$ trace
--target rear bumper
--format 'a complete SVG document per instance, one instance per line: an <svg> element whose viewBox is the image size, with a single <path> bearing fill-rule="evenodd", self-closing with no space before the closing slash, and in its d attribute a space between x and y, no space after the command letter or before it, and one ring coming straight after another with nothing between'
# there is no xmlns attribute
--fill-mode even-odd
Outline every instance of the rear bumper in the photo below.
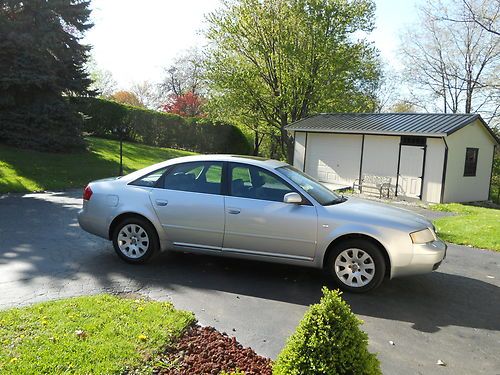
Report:
<svg viewBox="0 0 500 375"><path fill-rule="evenodd" d="M108 226L106 218L100 215L91 215L88 210L84 208L78 212L78 221L81 228L87 232L109 240L109 235L108 231L109 225Z"/></svg>
<svg viewBox="0 0 500 375"><path fill-rule="evenodd" d="M407 276L428 273L438 268L446 255L447 247L446 243L445 243L439 239L438 240L424 244L413 244L413 255L410 263L404 266L393 268L391 277Z"/></svg>

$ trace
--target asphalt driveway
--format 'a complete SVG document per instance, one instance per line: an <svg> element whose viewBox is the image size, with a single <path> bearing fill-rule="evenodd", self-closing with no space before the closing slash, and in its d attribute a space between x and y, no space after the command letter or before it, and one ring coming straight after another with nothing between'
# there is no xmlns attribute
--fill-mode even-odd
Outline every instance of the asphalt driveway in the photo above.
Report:
<svg viewBox="0 0 500 375"><path fill-rule="evenodd" d="M202 324L211 325L236 337L243 345L253 347L259 354L275 357L309 305L319 300L321 286L329 282L317 270L185 254L163 254L147 265L138 266L128 265L117 258L108 242L85 233L77 225L76 214L81 205L80 192L0 196L0 308L24 305L39 301L105 291L136 291L160 300L170 300L179 308L193 310ZM369 295L344 295L355 313L365 322L363 329L369 334L371 350L379 353L384 374L500 374L500 253L450 245L447 259L438 271L428 275L388 281ZM444 361L448 366L437 366L438 359Z"/></svg>

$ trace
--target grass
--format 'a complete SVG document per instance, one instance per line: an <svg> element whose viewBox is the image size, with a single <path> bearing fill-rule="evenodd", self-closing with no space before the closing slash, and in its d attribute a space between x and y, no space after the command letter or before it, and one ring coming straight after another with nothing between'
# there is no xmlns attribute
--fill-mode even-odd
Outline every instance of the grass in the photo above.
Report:
<svg viewBox="0 0 500 375"><path fill-rule="evenodd" d="M109 295L98 295L68 299L38 304L30 307L0 311L0 374L40 374L44 373L63 374L121 374L127 369L140 367L153 355L180 336L186 327L194 322L194 317L191 313L175 310L170 303L128 299Z"/></svg>
<svg viewBox="0 0 500 375"><path fill-rule="evenodd" d="M431 210L453 212L457 214L456 216L443 217L435 220L434 223L437 229L439 235L443 240L457 244L468 245L475 247L500 251L500 210L492 208L488 208L465 205L454 203L448 204L439 204L431 206Z"/></svg>
<svg viewBox="0 0 500 375"><path fill-rule="evenodd" d="M111 140L95 138L87 138L88 151L68 154L56 154L26 150L0 145L0 193L13 192L29 192L47 190L57 190L78 187L82 187L91 180L119 175L119 142ZM164 160L192 154L189 152L165 148L158 148L139 144L124 142L123 147L123 155L124 173L129 173L133 171Z"/></svg>

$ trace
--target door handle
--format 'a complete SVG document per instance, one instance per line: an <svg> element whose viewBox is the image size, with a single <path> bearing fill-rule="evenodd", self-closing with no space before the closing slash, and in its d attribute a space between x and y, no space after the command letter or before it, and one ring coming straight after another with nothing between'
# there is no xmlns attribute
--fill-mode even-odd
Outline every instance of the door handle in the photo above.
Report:
<svg viewBox="0 0 500 375"><path fill-rule="evenodd" d="M242 211L240 209L236 208L228 208L227 212L230 214L238 214Z"/></svg>
<svg viewBox="0 0 500 375"><path fill-rule="evenodd" d="M169 201L163 200L156 200L156 204L159 206L167 206L168 202Z"/></svg>

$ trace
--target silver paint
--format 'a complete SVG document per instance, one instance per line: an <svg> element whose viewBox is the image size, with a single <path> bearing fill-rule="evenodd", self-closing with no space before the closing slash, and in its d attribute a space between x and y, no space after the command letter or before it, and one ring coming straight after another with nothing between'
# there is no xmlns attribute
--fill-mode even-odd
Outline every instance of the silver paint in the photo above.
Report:
<svg viewBox="0 0 500 375"><path fill-rule="evenodd" d="M110 239L110 226L119 215L133 214L142 216L152 223L157 232L162 250L177 250L275 262L321 268L331 244L343 236L360 235L374 239L383 247L390 262L387 266L391 277L431 272L435 264L441 262L445 255L446 245L440 240L425 244L413 244L408 233L427 228L433 229L432 223L423 217L409 211L378 203L352 198L343 203L327 206L323 206L277 169L288 164L274 160L255 159L228 155L198 155L174 159L151 166L117 179L107 179L89 183L93 193L91 201L84 201L82 209L78 215L80 226L86 231L105 238ZM212 194L196 193L130 185L135 180L151 172L167 166L190 161L227 161L258 166L278 175L310 201L311 205L270 201ZM109 205L109 195L116 196L116 205Z"/></svg>

